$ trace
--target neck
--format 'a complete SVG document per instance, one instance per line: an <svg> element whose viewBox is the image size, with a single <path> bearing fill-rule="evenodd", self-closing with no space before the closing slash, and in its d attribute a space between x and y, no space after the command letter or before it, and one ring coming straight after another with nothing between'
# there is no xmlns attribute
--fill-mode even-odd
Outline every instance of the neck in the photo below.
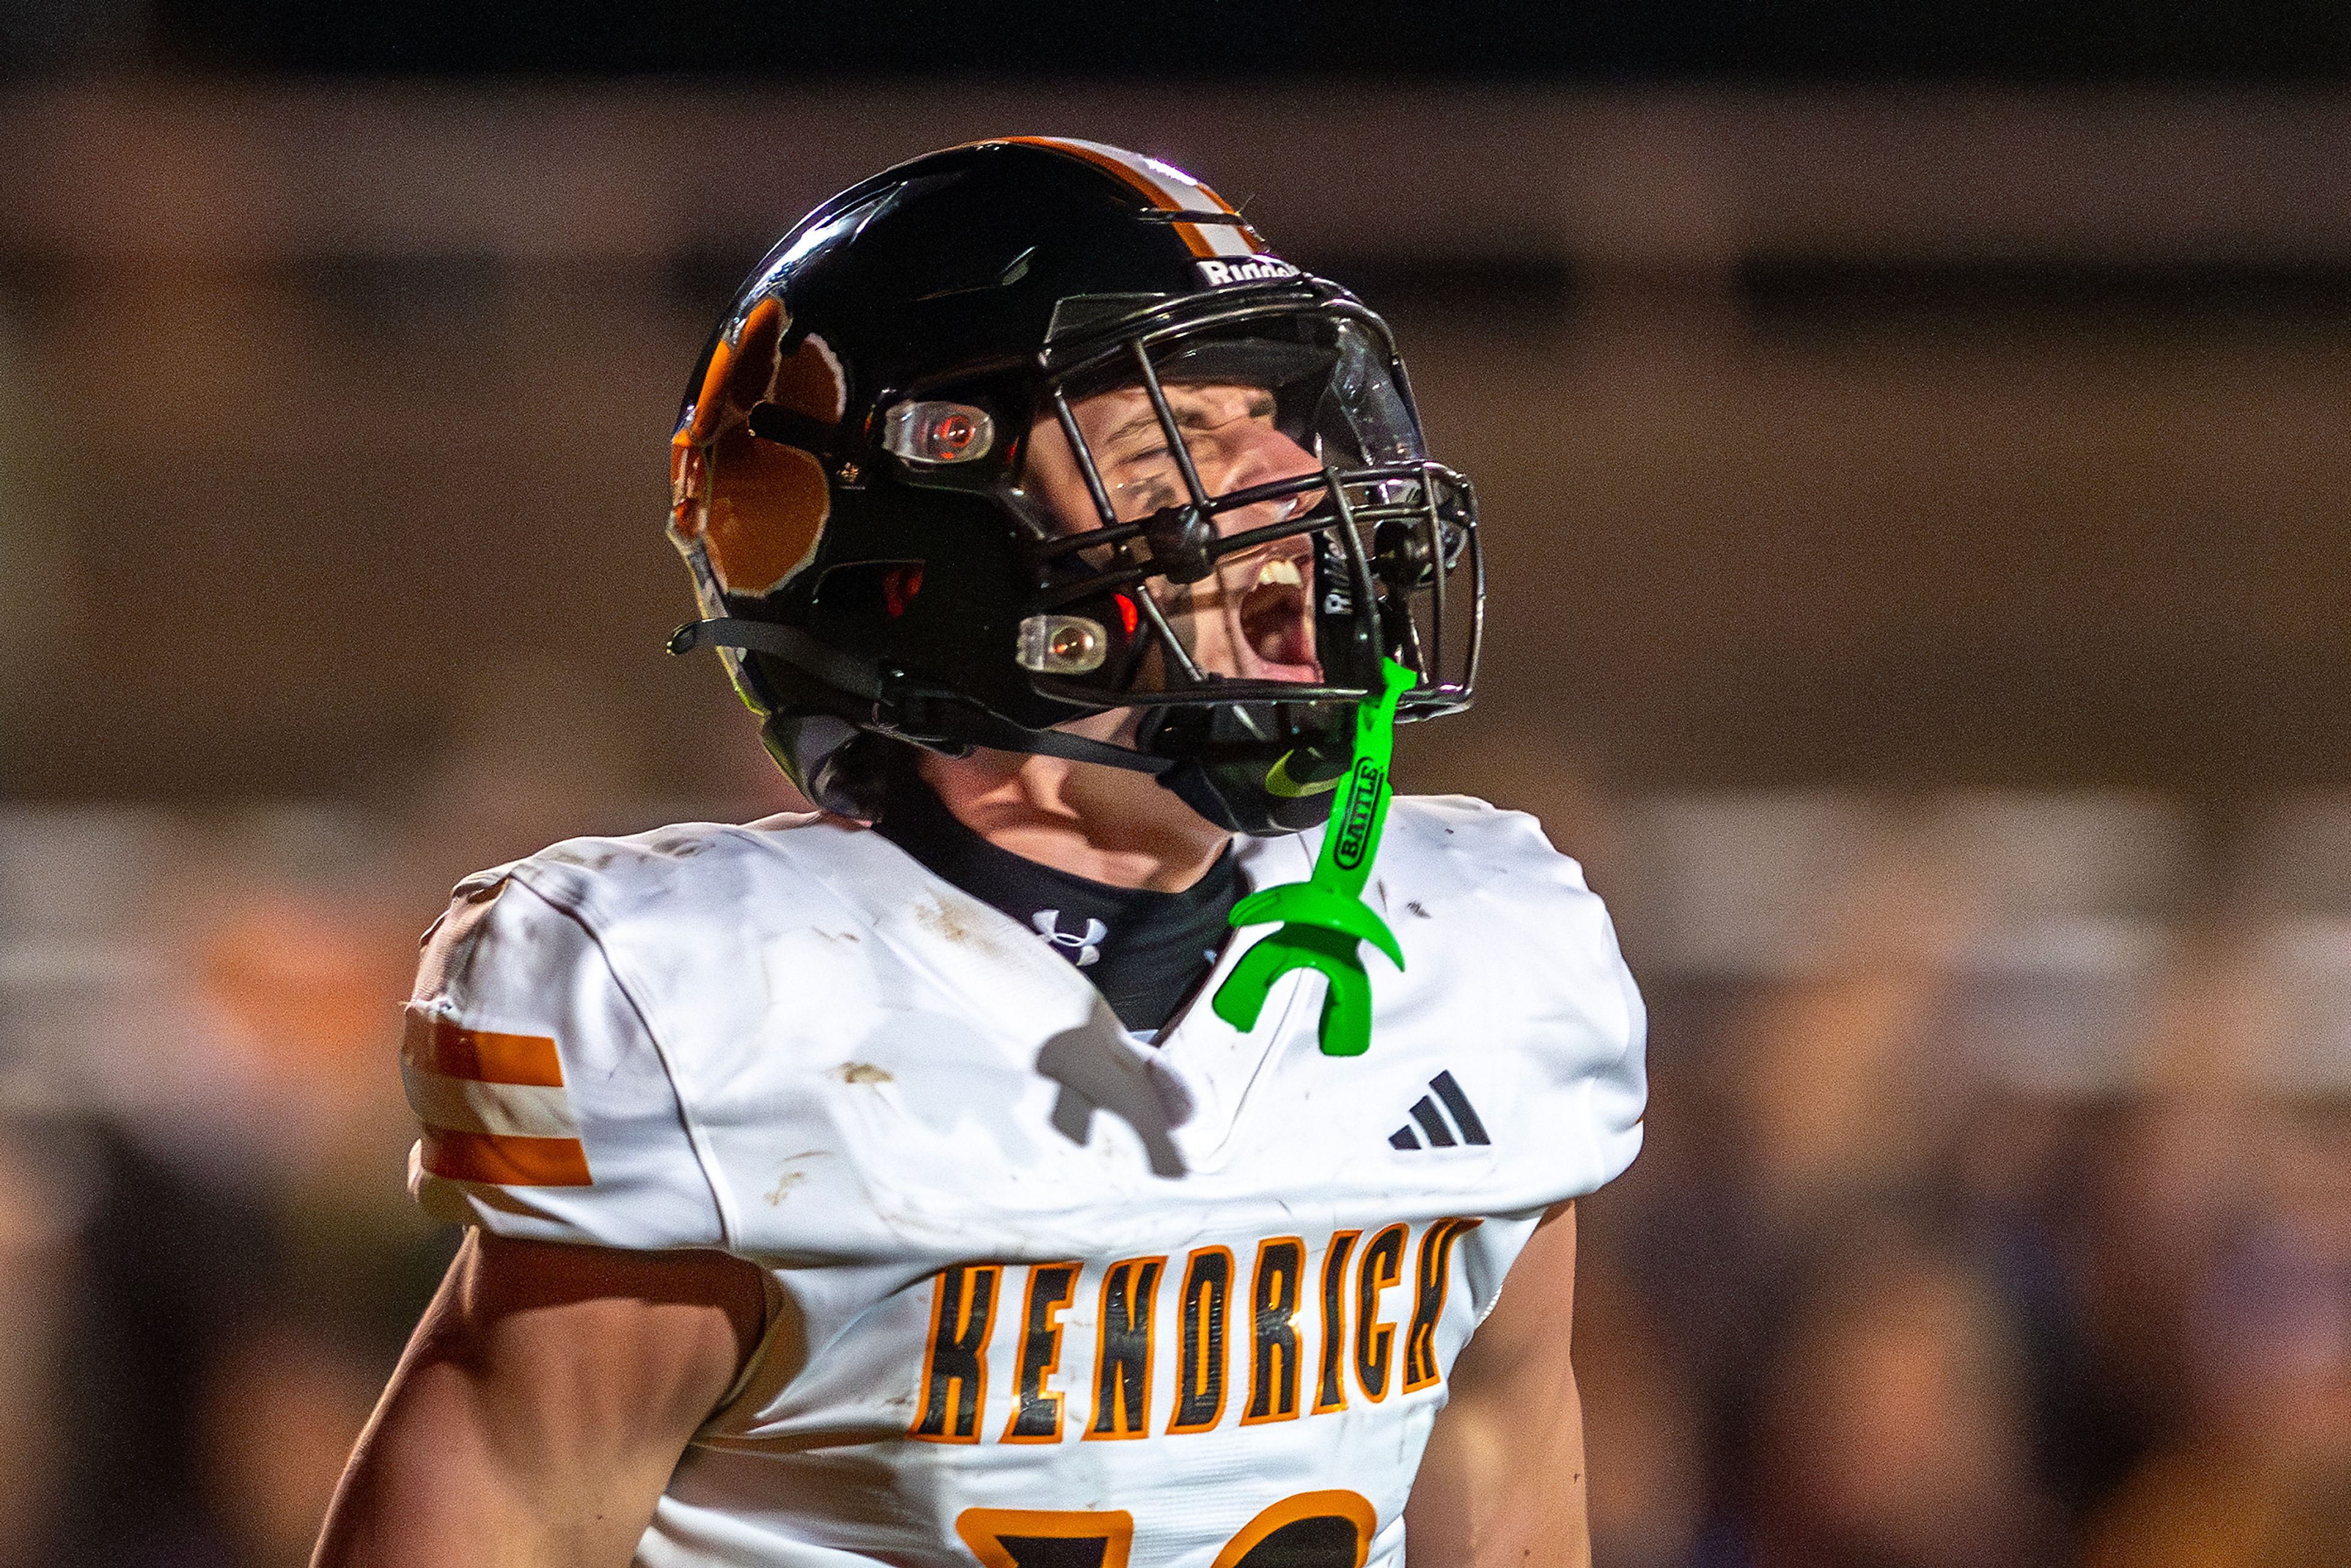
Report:
<svg viewBox="0 0 2351 1568"><path fill-rule="evenodd" d="M981 749L956 759L925 752L919 760L922 776L949 811L985 840L1013 854L1088 880L1122 887L1176 893L1190 888L1216 863L1232 836L1196 814L1147 774L1056 758Z"/></svg>

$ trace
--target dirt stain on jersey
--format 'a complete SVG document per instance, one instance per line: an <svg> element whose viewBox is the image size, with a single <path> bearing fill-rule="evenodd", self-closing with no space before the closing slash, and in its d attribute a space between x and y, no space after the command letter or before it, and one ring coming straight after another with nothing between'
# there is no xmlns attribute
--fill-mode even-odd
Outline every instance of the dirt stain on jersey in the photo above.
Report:
<svg viewBox="0 0 2351 1568"><path fill-rule="evenodd" d="M600 872L608 868L620 858L620 851L592 850L567 845L559 845L542 852L541 858L549 861L575 865L590 872Z"/></svg>
<svg viewBox="0 0 2351 1568"><path fill-rule="evenodd" d="M790 1168L799 1162L825 1156L829 1151L817 1149L787 1156L780 1162L783 1167L774 1186L766 1196L766 1200L770 1207L779 1206L790 1189L805 1180L807 1173Z"/></svg>
<svg viewBox="0 0 2351 1568"><path fill-rule="evenodd" d="M864 1062L850 1062L835 1070L836 1074L846 1085L893 1083L893 1075L880 1066Z"/></svg>
<svg viewBox="0 0 2351 1568"><path fill-rule="evenodd" d="M1405 907L1413 915L1425 919L1432 918L1428 910L1418 900L1413 900L1406 903Z"/></svg>
<svg viewBox="0 0 2351 1568"><path fill-rule="evenodd" d="M984 928L972 921L969 912L940 898L916 903L910 911L912 918L926 931L950 943L971 945L990 952L999 951Z"/></svg>

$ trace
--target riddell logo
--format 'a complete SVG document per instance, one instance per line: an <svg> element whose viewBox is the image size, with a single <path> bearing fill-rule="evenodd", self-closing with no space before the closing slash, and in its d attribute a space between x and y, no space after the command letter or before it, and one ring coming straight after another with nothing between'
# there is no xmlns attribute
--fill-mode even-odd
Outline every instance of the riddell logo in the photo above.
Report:
<svg viewBox="0 0 2351 1568"><path fill-rule="evenodd" d="M1207 259L1196 262L1196 270L1205 284L1211 287L1241 283L1293 277L1300 275L1300 268L1272 256L1257 255L1230 260Z"/></svg>

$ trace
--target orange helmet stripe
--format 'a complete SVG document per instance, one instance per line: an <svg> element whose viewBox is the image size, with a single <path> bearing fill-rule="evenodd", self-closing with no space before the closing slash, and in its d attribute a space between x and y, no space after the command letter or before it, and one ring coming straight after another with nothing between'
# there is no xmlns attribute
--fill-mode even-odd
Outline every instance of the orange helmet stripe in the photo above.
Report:
<svg viewBox="0 0 2351 1568"><path fill-rule="evenodd" d="M716 437L717 423L723 409L725 385L734 365L736 346L783 309L779 301L772 296L761 299L747 315L731 343L724 337L715 345L704 380L695 399L691 424L677 439L680 444L704 444Z"/></svg>
<svg viewBox="0 0 2351 1568"><path fill-rule="evenodd" d="M1008 137L1001 141L1048 148L1078 158L1106 171L1150 201L1156 209L1164 212L1216 211L1238 215L1234 208L1209 187L1171 165L1102 144L1069 138L1045 137ZM1262 248L1264 241L1245 223L1209 226L1180 222L1172 225L1196 256L1248 254Z"/></svg>

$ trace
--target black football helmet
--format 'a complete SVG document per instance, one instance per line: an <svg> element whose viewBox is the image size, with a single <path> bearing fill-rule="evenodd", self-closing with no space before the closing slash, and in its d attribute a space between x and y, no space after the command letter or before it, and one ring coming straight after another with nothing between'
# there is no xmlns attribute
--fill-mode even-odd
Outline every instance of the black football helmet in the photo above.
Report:
<svg viewBox="0 0 2351 1568"><path fill-rule="evenodd" d="M1388 326L1345 290L1275 257L1236 210L1177 169L1086 141L1018 137L960 147L904 162L834 197L792 229L751 275L717 327L689 384L673 442L670 534L688 562L706 619L679 628L672 651L716 645L779 765L811 800L851 816L871 813L860 784L878 736L949 752L981 746L1147 770L1209 821L1251 834L1296 831L1321 822L1350 760L1355 706L1379 692L1384 655L1414 674L1399 718L1454 713L1470 702L1482 612L1482 573L1470 484L1428 458ZM1133 716L1084 736L1056 726L1119 709Z"/></svg>

